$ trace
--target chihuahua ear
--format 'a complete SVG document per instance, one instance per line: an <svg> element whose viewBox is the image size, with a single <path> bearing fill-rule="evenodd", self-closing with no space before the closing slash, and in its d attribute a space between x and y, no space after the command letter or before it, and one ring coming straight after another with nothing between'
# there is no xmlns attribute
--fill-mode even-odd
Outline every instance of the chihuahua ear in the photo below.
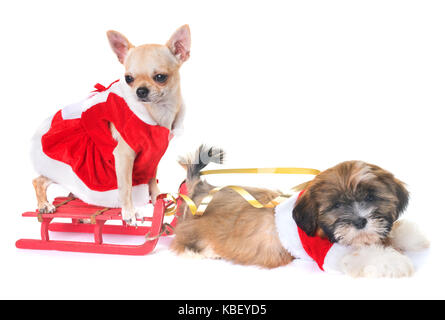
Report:
<svg viewBox="0 0 445 320"><path fill-rule="evenodd" d="M184 25L177 30L172 36L167 43L167 46L172 53L181 63L185 62L189 58L190 54L191 40L190 29L188 25Z"/></svg>
<svg viewBox="0 0 445 320"><path fill-rule="evenodd" d="M111 30L107 32L107 36L111 47L114 52L117 56L120 62L123 64L126 56L130 48L134 47L133 46L128 40L125 36L116 31Z"/></svg>
<svg viewBox="0 0 445 320"><path fill-rule="evenodd" d="M298 199L292 213L293 218L299 228L303 230L308 236L314 236L317 229L318 223L318 206L315 200L313 199L309 190L306 190Z"/></svg>

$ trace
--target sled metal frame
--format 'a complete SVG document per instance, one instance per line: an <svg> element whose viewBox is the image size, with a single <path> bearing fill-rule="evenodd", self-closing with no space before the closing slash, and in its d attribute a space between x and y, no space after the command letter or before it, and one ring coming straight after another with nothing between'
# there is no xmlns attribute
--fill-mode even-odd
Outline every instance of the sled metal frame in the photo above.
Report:
<svg viewBox="0 0 445 320"><path fill-rule="evenodd" d="M164 216L167 208L173 204L164 197L160 196L155 203L152 217L144 217L141 221L151 222L151 226L131 226L126 224L122 219L120 208L107 208L89 205L76 198L64 197L59 197L54 200L53 205L57 208L55 213L49 214L41 214L37 211L23 213L22 217L30 217L37 218L41 225L41 239L21 239L16 242L16 247L21 249L48 250L93 253L127 255L145 255L151 253L155 248L160 237L173 233L172 227L176 225L176 216L170 224L164 224ZM103 243L103 234L113 234L139 236L145 236L145 243L138 245L114 244ZM58 232L88 233L94 235L94 242L88 242L51 240L49 231ZM106 221L117 220L122 221L122 225L107 225ZM52 222L56 218L66 218L71 219L71 222ZM81 223L81 219L90 219L90 223Z"/></svg>

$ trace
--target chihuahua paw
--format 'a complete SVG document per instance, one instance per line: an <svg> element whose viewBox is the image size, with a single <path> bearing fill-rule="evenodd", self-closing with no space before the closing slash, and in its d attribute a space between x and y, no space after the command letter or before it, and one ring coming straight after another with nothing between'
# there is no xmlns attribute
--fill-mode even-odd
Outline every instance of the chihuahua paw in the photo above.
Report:
<svg viewBox="0 0 445 320"><path fill-rule="evenodd" d="M152 183L150 186L149 191L151 201L153 206L155 205L157 198L160 193L160 190L157 184L156 183Z"/></svg>
<svg viewBox="0 0 445 320"><path fill-rule="evenodd" d="M144 222L144 218L147 216L150 216L146 214L145 213L143 209L142 211L139 207L136 212L136 219L139 219L141 222L142 225L145 221Z"/></svg>
<svg viewBox="0 0 445 320"><path fill-rule="evenodd" d="M122 211L122 220L128 225L132 226L136 226L136 218L137 220L136 212L134 209L122 208L121 213Z"/></svg>
<svg viewBox="0 0 445 320"><path fill-rule="evenodd" d="M395 222L392 230L389 236L389 240L392 247L400 251L420 251L426 249L430 246L430 242L421 232L416 224L412 222L405 220L400 220Z"/></svg>
<svg viewBox="0 0 445 320"><path fill-rule="evenodd" d="M150 194L151 202L153 206L156 204L157 198L160 193L159 192L157 193L152 193Z"/></svg>
<svg viewBox="0 0 445 320"><path fill-rule="evenodd" d="M38 205L38 209L39 213L43 214L54 213L56 211L56 207L48 202L43 202Z"/></svg>
<svg viewBox="0 0 445 320"><path fill-rule="evenodd" d="M409 258L394 249L390 247L374 246L367 246L358 249L349 254L345 255L341 260L340 264L343 271L347 274L353 277L367 277L371 278L390 277L398 278L399 277L407 277L412 275L414 271L413 265Z"/></svg>

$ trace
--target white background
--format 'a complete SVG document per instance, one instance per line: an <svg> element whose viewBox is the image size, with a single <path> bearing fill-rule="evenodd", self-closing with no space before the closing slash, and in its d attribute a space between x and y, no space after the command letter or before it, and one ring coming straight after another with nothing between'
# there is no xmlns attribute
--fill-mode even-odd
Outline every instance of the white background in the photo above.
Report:
<svg viewBox="0 0 445 320"><path fill-rule="evenodd" d="M445 71L445 5L440 1L151 1L42 1L1 2L0 8L1 152L0 298L82 298L207 299L396 298L444 298L443 183L444 179L443 122ZM407 183L412 198L405 217L417 222L433 242L429 253L415 256L417 272L412 278L396 280L355 279L319 272L315 265L298 262L273 270L236 266L224 261L197 261L178 257L167 250L170 239L162 239L153 254L139 257L19 250L13 245L18 238L39 238L39 226L35 219L21 217L22 212L34 209L36 204L31 180L35 176L29 158L29 140L41 121L62 107L87 95L97 81L106 85L121 76L123 69L110 49L105 34L108 29L115 29L126 35L134 44L165 43L176 28L185 23L190 25L192 36L191 58L182 68L182 91L188 110L184 135L174 139L160 166L159 175L161 191L174 193L185 174L175 161L180 154L192 151L202 142L225 148L228 154L226 168L273 166L299 166L325 169L345 160L359 159L382 166ZM234 183L286 189L309 177L242 176L218 177L208 178L216 184ZM49 196L66 195L65 191L52 186ZM89 240L82 235L71 239Z"/></svg>

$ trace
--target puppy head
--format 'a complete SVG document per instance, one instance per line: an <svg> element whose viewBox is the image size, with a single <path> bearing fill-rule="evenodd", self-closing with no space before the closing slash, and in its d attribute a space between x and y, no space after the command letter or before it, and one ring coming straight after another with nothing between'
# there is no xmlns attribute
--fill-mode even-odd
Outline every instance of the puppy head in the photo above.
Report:
<svg viewBox="0 0 445 320"><path fill-rule="evenodd" d="M166 45L149 44L138 46L134 46L129 42L125 36L115 31L108 31L107 34L111 47L117 56L119 60L125 67L125 81L133 93L135 98L142 103L156 103L169 94L177 92L179 88L179 67L189 58L190 52L190 30L188 25L184 25L175 32Z"/></svg>
<svg viewBox="0 0 445 320"><path fill-rule="evenodd" d="M402 182L398 180L390 173L376 166L359 161L350 161L342 163L319 174L309 185L297 202L293 212L293 217L299 227L310 236L320 233L328 237L330 241L346 245L352 245L357 246L381 243L388 235L394 223L407 206L409 195Z"/></svg>

